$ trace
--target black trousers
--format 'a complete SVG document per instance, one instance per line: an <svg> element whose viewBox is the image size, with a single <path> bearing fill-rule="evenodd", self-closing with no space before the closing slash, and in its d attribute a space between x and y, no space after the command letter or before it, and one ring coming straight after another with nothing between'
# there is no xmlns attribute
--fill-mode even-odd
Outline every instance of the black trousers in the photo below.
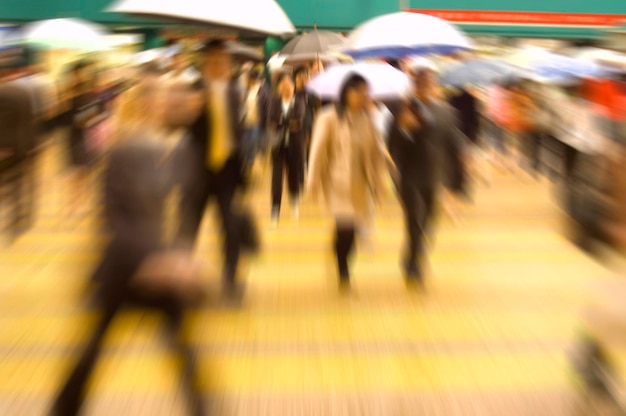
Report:
<svg viewBox="0 0 626 416"><path fill-rule="evenodd" d="M350 277L348 260L354 249L355 245L355 240L356 230L354 224L343 224L337 223L335 235L334 247L339 275L340 281L348 281Z"/></svg>
<svg viewBox="0 0 626 416"><path fill-rule="evenodd" d="M524 133L522 140L524 140L524 149L528 162L529 168L536 172L540 170L541 166L541 162L540 158L541 148L543 144L543 138L544 134L539 131L532 131L530 132Z"/></svg>
<svg viewBox="0 0 626 416"><path fill-rule="evenodd" d="M189 345L182 341L179 335L185 307L175 298L167 295L155 297L144 295L131 288L128 283L143 260L150 251L123 244L114 243L109 247L96 273L108 272L108 279L103 280L100 295L103 313L95 327L89 340L78 361L53 402L52 416L74 416L80 414L86 395L86 387L101 352L103 341L115 317L127 306L155 309L163 313L167 318L167 333L171 346L183 362L182 382L188 396L190 414L197 416L205 414L201 392L198 389L198 378L193 351Z"/></svg>
<svg viewBox="0 0 626 416"><path fill-rule="evenodd" d="M282 200L284 171L287 171L288 192L291 198L298 198L303 182L304 168L304 151L302 142L299 140L293 140L287 145L281 145L272 150L272 161L273 165L272 178L272 208L276 210L280 210Z"/></svg>
<svg viewBox="0 0 626 416"><path fill-rule="evenodd" d="M424 239L429 231L434 214L435 196L436 194L434 189L418 189L406 187L400 190L400 198L404 213L408 240L404 261L407 269L415 269L419 267L419 260L424 251Z"/></svg>
<svg viewBox="0 0 626 416"><path fill-rule="evenodd" d="M189 248L196 244L201 223L207 206L212 200L216 202L220 217L223 236L224 263L223 276L227 284L234 284L236 277L240 254L240 243L238 235L238 227L237 216L233 209L232 203L235 192L240 183L240 162L231 158L220 172L216 173L205 170L199 178L195 178L192 184L184 189L181 203L180 216L180 226L176 240L180 246Z"/></svg>

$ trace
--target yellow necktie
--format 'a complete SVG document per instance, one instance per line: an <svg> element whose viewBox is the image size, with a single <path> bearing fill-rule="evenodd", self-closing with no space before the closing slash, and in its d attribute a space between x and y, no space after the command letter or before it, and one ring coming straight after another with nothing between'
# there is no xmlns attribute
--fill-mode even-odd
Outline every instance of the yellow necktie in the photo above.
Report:
<svg viewBox="0 0 626 416"><path fill-rule="evenodd" d="M220 171L228 157L228 146L227 141L228 127L225 121L226 117L225 108L225 103L220 101L219 97L214 91L210 91L210 103L208 116L211 123L211 129L209 141L210 145L208 150L209 152L207 156L208 167L213 170Z"/></svg>

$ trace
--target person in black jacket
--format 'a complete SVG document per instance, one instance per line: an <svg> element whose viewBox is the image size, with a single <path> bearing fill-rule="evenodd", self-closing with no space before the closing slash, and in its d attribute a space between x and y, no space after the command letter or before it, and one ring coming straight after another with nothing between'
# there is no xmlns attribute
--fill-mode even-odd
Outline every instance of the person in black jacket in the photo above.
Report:
<svg viewBox="0 0 626 416"><path fill-rule="evenodd" d="M291 74L286 72L279 75L277 82L279 94L274 97L270 106L268 123L274 142L272 146L272 162L273 166L272 181L272 221L275 226L280 215L283 187L283 175L286 168L288 188L296 218L298 214L299 195L302 188L302 177L304 169L304 132L305 104L303 100L295 95L293 78Z"/></svg>
<svg viewBox="0 0 626 416"><path fill-rule="evenodd" d="M435 74L432 69L425 67L417 69L414 75L415 95L395 111L395 120L389 132L389 151L399 173L399 179L396 185L404 211L408 238L408 243L402 263L408 283L423 283L423 276L421 263L424 252L424 238L431 226L440 191L443 186L450 188L452 184L449 177L452 162L460 163L463 157L454 158L450 155L462 155L465 139L457 127L457 116L451 107L437 98Z"/></svg>

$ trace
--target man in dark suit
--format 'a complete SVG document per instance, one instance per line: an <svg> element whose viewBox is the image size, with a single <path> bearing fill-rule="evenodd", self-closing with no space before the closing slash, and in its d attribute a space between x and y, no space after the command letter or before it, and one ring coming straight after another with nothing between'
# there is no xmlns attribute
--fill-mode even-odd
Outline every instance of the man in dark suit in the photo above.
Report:
<svg viewBox="0 0 626 416"><path fill-rule="evenodd" d="M295 94L293 78L290 73L285 72L280 74L277 81L278 85L278 94L273 97L269 109L268 121L269 129L273 136L277 138L272 149L272 162L273 166L272 179L272 225L276 227L281 209L283 187L283 171L287 170L288 185L289 195L291 199L294 216L298 217L299 196L303 181L304 163L304 120L306 116L306 111L304 98Z"/></svg>
<svg viewBox="0 0 626 416"><path fill-rule="evenodd" d="M395 120L389 132L389 150L399 172L397 187L404 211L408 237L408 244L403 263L405 275L408 283L419 283L423 282L421 259L424 254L424 238L431 225L439 192L442 186L451 187L450 173L453 162L459 159L452 156L462 154L465 140L457 127L457 116L451 107L437 98L437 84L433 69L429 67L418 67L413 74L415 90L413 96L395 111Z"/></svg>
<svg viewBox="0 0 626 416"><path fill-rule="evenodd" d="M207 203L212 200L216 202L221 220L224 237L224 253L225 257L223 275L225 293L229 296L240 296L242 291L236 282L240 251L237 216L233 209L233 200L236 191L244 182L241 147L242 137L242 124L240 118L240 91L236 82L232 77L232 58L226 43L222 41L211 41L203 46L204 60L202 70L206 101L203 111L191 128L192 138L189 144L193 149L194 159L190 162L194 170L194 179L183 191L180 225L178 240L181 245L193 246L196 241Z"/></svg>

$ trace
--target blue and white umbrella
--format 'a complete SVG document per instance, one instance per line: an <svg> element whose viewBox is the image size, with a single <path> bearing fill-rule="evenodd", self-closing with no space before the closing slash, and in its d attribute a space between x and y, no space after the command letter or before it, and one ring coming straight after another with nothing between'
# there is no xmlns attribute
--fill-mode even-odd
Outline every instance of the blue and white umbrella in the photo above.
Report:
<svg viewBox="0 0 626 416"><path fill-rule="evenodd" d="M441 74L440 83L445 86L460 87L467 85L481 86L503 82L522 76L523 70L519 69L508 63L500 60L484 59L472 59L467 61L461 62L453 65L447 69Z"/></svg>
<svg viewBox="0 0 626 416"><path fill-rule="evenodd" d="M10 27L0 28L0 49L5 49L18 47L21 42L21 35L20 31L14 28Z"/></svg>
<svg viewBox="0 0 626 416"><path fill-rule="evenodd" d="M548 82L553 81L566 81L584 77L595 77L602 76L604 73L601 66L591 60L574 58L562 55L540 48L534 48L526 48L510 56L508 62L518 67L527 71L533 75L539 80Z"/></svg>
<svg viewBox="0 0 626 416"><path fill-rule="evenodd" d="M471 41L459 30L449 22L429 15L406 12L399 12L380 16L365 22L356 28L348 37L341 49L342 52L355 58L380 58L401 59L408 56L434 54L444 54L473 49Z"/></svg>

